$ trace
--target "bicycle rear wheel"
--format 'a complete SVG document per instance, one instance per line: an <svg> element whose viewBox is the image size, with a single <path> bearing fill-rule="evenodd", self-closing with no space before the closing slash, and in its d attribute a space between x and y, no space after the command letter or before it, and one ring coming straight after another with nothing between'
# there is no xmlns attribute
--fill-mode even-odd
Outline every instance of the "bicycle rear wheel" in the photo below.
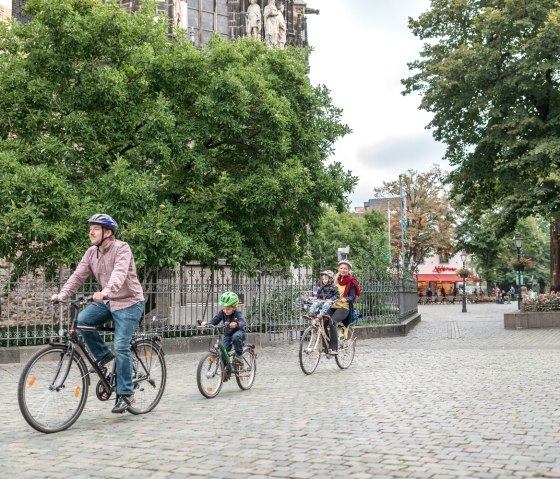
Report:
<svg viewBox="0 0 560 479"><path fill-rule="evenodd" d="M256 373L256 355L253 347L245 347L241 359L241 366L237 368L235 376L238 386L243 390L247 390L251 388L254 382Z"/></svg>
<svg viewBox="0 0 560 479"><path fill-rule="evenodd" d="M47 346L36 353L25 366L20 377L18 387L18 401L21 413L30 426L43 433L52 433L62 431L69 427L77 420L84 408L88 394L88 371L81 357L76 350L72 355L67 345L62 344Z"/></svg>
<svg viewBox="0 0 560 479"><path fill-rule="evenodd" d="M336 357L336 362L338 366L342 369L346 369L352 364L355 354L355 350L356 338L354 334L354 328L351 326L349 326L346 335L348 339L345 339L340 342L338 353Z"/></svg>
<svg viewBox="0 0 560 479"><path fill-rule="evenodd" d="M208 398L212 398L218 395L223 384L223 371L224 367L221 359L215 352L209 352L199 362L197 369L197 382L198 388L202 395Z"/></svg>
<svg viewBox="0 0 560 479"><path fill-rule="evenodd" d="M317 327L313 326L309 326L304 332L301 338L299 354L300 365L303 372L308 375L312 374L316 369L320 359L321 353L321 339Z"/></svg>
<svg viewBox="0 0 560 479"><path fill-rule="evenodd" d="M150 412L157 406L164 392L166 383L166 364L163 351L160 345L153 340L143 339L133 343L132 347L133 367L133 378L134 394L131 399L131 405L128 409L129 412L136 415Z"/></svg>

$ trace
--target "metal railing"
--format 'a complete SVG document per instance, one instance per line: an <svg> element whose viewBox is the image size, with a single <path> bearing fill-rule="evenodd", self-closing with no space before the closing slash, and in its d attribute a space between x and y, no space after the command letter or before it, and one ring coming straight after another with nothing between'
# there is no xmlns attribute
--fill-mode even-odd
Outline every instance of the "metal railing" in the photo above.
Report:
<svg viewBox="0 0 560 479"><path fill-rule="evenodd" d="M270 339L292 339L305 326L302 322L303 302L317 287L317 280L308 269L294 270L288 277L265 272L253 277L237 275L226 266L219 269L209 269L191 264L173 269L145 270L140 272L146 300L145 315L141 327L146 331L159 331L166 337L182 337L198 335L197 321L209 321L219 310L218 299L224 291L231 290L239 295L241 302L240 306L251 332L267 333ZM10 268L3 268L1 277L0 347L7 347L43 344L59 334L58 330L68 326L69 317L66 311L59 311L54 320L51 314L50 298L70 275L69 269L61 270L57 278L48 279L41 274L29 274L14 280L10 279ZM359 317L358 324L378 324L397 323L417 311L417 286L414 280L367 277L362 278L357 274L362 293L355 307ZM84 295L99 290L95 282L87 282L81 290Z"/></svg>

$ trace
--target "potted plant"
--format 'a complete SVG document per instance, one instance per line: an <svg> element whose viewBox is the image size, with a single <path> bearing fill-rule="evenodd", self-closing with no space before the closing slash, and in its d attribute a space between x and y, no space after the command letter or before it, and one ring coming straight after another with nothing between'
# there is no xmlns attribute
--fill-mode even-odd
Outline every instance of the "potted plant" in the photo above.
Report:
<svg viewBox="0 0 560 479"><path fill-rule="evenodd" d="M524 271L525 268L532 268L533 266L533 261L531 258L521 257L518 259L516 258L509 263L509 266L513 269L517 271Z"/></svg>
<svg viewBox="0 0 560 479"><path fill-rule="evenodd" d="M464 268L465 269L461 268L456 270L456 274L459 276L464 277L472 276L472 272L468 269Z"/></svg>

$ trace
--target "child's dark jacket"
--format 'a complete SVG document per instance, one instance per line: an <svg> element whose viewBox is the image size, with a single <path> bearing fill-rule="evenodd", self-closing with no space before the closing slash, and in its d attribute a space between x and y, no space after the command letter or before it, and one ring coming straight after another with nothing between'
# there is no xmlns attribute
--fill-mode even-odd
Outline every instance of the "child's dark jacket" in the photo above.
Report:
<svg viewBox="0 0 560 479"><path fill-rule="evenodd" d="M233 335L236 331L240 330L245 331L246 324L242 314L240 310L235 309L231 315L226 315L223 310L216 314L213 318L209 323L216 326L223 321L225 325L229 325L230 322L237 322L237 328L224 327L224 335L229 336Z"/></svg>
<svg viewBox="0 0 560 479"><path fill-rule="evenodd" d="M323 285L317 292L316 296L318 300L335 300L335 301L339 299L339 292L337 287L334 284L330 283L327 285Z"/></svg>

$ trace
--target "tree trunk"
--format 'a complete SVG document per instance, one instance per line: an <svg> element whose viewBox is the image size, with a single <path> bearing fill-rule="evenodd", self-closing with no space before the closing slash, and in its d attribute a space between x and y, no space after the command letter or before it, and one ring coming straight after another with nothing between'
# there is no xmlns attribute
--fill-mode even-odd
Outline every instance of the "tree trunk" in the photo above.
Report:
<svg viewBox="0 0 560 479"><path fill-rule="evenodd" d="M552 220L550 229L551 235L550 239L551 247L551 253L550 266L551 270L550 281L550 291L560 291L560 244L559 240L560 226L560 214Z"/></svg>

